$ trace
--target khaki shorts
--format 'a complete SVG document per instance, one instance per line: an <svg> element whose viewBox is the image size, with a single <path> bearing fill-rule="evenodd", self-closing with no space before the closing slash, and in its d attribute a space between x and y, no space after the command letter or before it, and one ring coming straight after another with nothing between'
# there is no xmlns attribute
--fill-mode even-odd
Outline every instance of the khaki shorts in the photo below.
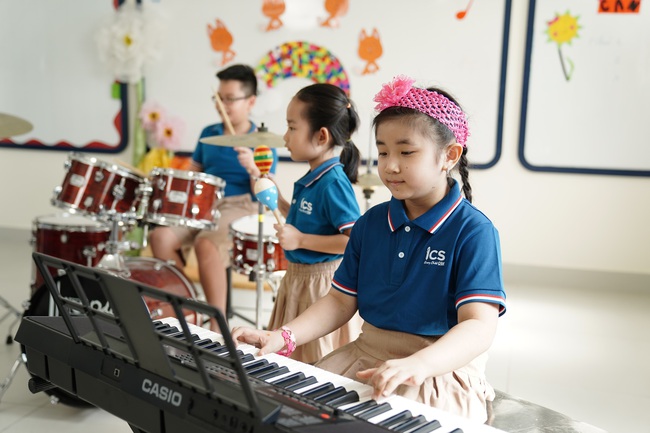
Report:
<svg viewBox="0 0 650 433"><path fill-rule="evenodd" d="M487 420L487 402L494 400L495 392L484 377L488 354L484 352L466 366L441 376L427 378L421 386L399 385L395 394L483 423ZM378 366L386 360L406 357L434 343L439 337L428 337L381 329L364 322L362 326L362 332L357 340L331 353L315 365L318 367L358 381L356 372Z"/></svg>
<svg viewBox="0 0 650 433"><path fill-rule="evenodd" d="M230 251L232 247L232 241L229 235L229 228L231 223L235 220L242 217L258 213L258 203L253 202L249 194L225 197L218 202L216 207L220 214L218 219L216 228L212 230L205 230L191 229L184 227L170 227L174 233L182 242L183 246L192 246L197 238L204 238L210 240L218 249L220 253L222 261L225 267L230 267Z"/></svg>

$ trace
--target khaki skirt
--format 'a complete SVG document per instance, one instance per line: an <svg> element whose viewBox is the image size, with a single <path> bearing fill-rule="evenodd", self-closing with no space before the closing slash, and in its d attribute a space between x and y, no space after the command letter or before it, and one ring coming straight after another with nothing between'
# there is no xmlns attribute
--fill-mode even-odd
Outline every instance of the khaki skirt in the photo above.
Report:
<svg viewBox="0 0 650 433"><path fill-rule="evenodd" d="M400 385L394 393L405 397L482 423L487 420L486 403L494 399L494 391L485 378L485 368L488 354L484 353L462 368L441 376L426 379L420 387ZM387 360L406 357L434 343L438 337L424 337L401 332L379 329L365 322L362 327L362 333L357 340L331 353L315 365L320 368L356 380L356 372L375 367Z"/></svg>
<svg viewBox="0 0 650 433"><path fill-rule="evenodd" d="M297 317L316 301L324 296L329 292L334 273L342 260L336 260L328 262L315 264L298 264L289 262L285 276L282 278L269 323L268 329L275 330ZM356 339L360 332L362 321L357 313L348 323L337 330L319 339L297 347L291 358L306 363L313 364L335 349L340 347Z"/></svg>

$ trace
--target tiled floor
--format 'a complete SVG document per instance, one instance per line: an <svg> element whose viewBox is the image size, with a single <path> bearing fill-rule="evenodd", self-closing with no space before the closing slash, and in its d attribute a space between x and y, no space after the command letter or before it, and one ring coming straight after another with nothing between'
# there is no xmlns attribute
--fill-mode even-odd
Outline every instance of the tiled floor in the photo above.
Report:
<svg viewBox="0 0 650 433"><path fill-rule="evenodd" d="M650 286L647 278L612 278L606 275L581 275L556 273L551 278L547 272L537 274L532 270L512 267L505 269L509 311L501 320L498 335L491 350L488 377L494 387L510 394L550 408L610 432L650 433ZM52 405L47 395L41 394L32 395L27 389L28 372L20 365L16 376L0 402L0 433L11 432L18 433L52 431L105 433L131 432L130 428L121 420L99 409L93 408L82 409L62 404ZM30 232L16 230L0 229L0 295L17 307L28 298L31 267ZM6 318L0 325L0 383L9 371L20 350L18 344L5 345L2 341L7 334L11 318ZM234 302L241 312L255 303L252 291L235 291ZM268 316L271 303L270 297L264 297L264 321ZM233 318L231 324L237 324L241 319ZM0 319L6 310L0 306ZM250 309L250 317L254 317L254 310Z"/></svg>

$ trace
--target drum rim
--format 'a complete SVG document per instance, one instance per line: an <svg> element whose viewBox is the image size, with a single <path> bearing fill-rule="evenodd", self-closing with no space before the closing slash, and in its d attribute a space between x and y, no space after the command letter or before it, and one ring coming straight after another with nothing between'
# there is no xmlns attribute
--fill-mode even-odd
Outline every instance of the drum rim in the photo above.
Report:
<svg viewBox="0 0 650 433"><path fill-rule="evenodd" d="M204 230L213 230L217 225L216 223L203 219L196 219L178 216L174 214L154 212L156 213L146 214L143 218L145 222L151 223L163 226L172 227L186 227L191 229Z"/></svg>
<svg viewBox="0 0 650 433"><path fill-rule="evenodd" d="M86 155L86 154L79 152L73 152L68 155L68 160L76 160L84 163L89 162L87 165L102 167L105 165L105 162L95 157Z"/></svg>
<svg viewBox="0 0 650 433"><path fill-rule="evenodd" d="M115 174L135 180L139 183L143 182L145 178L139 175L133 171L119 164L115 163L106 163L102 168L112 174Z"/></svg>
<svg viewBox="0 0 650 433"><path fill-rule="evenodd" d="M77 232L103 232L111 230L110 226L102 222L87 218L82 215L71 215L69 216L83 218L88 220L89 223L95 223L86 225L78 224L72 224L68 223L59 225L54 224L50 222L45 222L41 220L41 218L54 217L58 216L64 219L70 217L65 217L57 215L43 215L35 218L32 223L35 228L42 229L52 229L59 228L57 231L63 231L61 228L68 228L66 231ZM82 228L82 230L74 230L74 229ZM93 229L95 230L88 230Z"/></svg>
<svg viewBox="0 0 650 433"><path fill-rule="evenodd" d="M150 173L150 178L161 174L169 176L173 178L177 178L185 180L200 180L217 187L221 188L225 188L226 183L225 180L215 175L209 174L207 173L189 170L182 170L171 168L154 167Z"/></svg>
<svg viewBox="0 0 650 433"><path fill-rule="evenodd" d="M257 213L252 215L246 215L242 217L236 219L232 221L229 225L229 231L232 236L235 236L239 239L255 241L258 240L258 235L257 231L254 233L237 230L234 225L245 220L253 220L258 217ZM273 234L267 234L263 232L262 237L263 241L276 241L272 243L280 244L278 238ZM272 228L273 224L273 220L265 218L264 223L268 221ZM268 214L263 214L266 216Z"/></svg>
<svg viewBox="0 0 650 433"><path fill-rule="evenodd" d="M186 286L192 299L197 299L197 295L195 287L193 283L175 266L163 260L152 257L144 257L140 256L136 257L126 256L128 257L124 257L126 263L131 262L136 262L140 261L163 265L164 267L168 267Z"/></svg>

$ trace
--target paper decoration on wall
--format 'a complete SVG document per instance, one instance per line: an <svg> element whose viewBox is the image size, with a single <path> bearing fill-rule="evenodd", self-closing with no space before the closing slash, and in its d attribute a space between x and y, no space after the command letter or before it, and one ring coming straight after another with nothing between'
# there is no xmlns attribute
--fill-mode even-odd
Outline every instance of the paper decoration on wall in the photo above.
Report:
<svg viewBox="0 0 650 433"><path fill-rule="evenodd" d="M358 55L363 60L367 62L362 72L362 75L372 74L380 70L376 60L381 57L383 53L383 49L377 28L373 28L372 34L367 34L364 28L362 30L359 39Z"/></svg>
<svg viewBox="0 0 650 433"><path fill-rule="evenodd" d="M157 7L147 2L143 3L132 0L126 0L117 10L115 14L103 25L97 31L96 42L100 60L109 68L117 81L134 84L138 82L143 76L143 68L161 57L162 43L162 36L165 27L163 16Z"/></svg>
<svg viewBox="0 0 650 433"><path fill-rule="evenodd" d="M348 76L339 59L325 48L305 41L295 41L282 44L267 53L255 68L258 78L269 87L275 86L278 81L293 77L307 78L319 83L329 83L337 86L349 94L350 86Z"/></svg>
<svg viewBox="0 0 650 433"><path fill-rule="evenodd" d="M207 25L207 30L212 49L216 52L222 52L222 59L221 64L222 66L233 60L236 54L236 52L231 49L233 42L233 36L222 21L219 18L215 19L216 26L214 27L210 24Z"/></svg>
<svg viewBox="0 0 650 433"><path fill-rule="evenodd" d="M469 2L466 8L465 9L458 12L457 11L456 18L459 20L461 20L465 18L471 7L473 2L473 0L469 0Z"/></svg>
<svg viewBox="0 0 650 433"><path fill-rule="evenodd" d="M581 28L578 24L578 17L571 16L568 11L562 15L556 14L556 17L547 23L548 24L547 33L549 37L549 42L555 42L558 47L558 52L560 57L560 61L565 78L568 82L570 80L574 69L573 61L567 57L566 62L562 52L562 45L565 44L571 45L572 40L576 37L578 37L578 30Z"/></svg>
<svg viewBox="0 0 650 433"><path fill-rule="evenodd" d="M334 28L339 27L340 23L339 18L347 14L349 6L349 0L325 0L324 5L325 9L329 15L321 24L322 27L327 27Z"/></svg>
<svg viewBox="0 0 650 433"><path fill-rule="evenodd" d="M632 13L637 14L640 12L641 0L600 0L598 12L601 13Z"/></svg>
<svg viewBox="0 0 650 433"><path fill-rule="evenodd" d="M263 0L262 12L266 17L271 18L266 28L266 31L276 30L282 27L283 23L280 17L286 10L285 0Z"/></svg>

